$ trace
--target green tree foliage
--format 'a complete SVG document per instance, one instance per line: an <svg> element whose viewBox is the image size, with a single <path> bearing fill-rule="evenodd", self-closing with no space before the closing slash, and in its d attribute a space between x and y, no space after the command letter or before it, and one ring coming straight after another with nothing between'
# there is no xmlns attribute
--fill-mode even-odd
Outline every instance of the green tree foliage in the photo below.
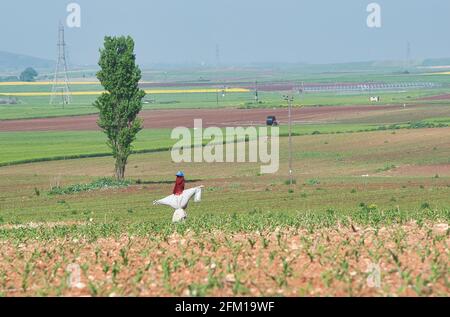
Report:
<svg viewBox="0 0 450 317"><path fill-rule="evenodd" d="M136 60L134 52L134 42L132 37L105 37L104 44L104 48L100 50L100 56L99 65L101 69L96 75L106 91L98 98L94 104L99 110L99 116L98 125L108 137L108 144L111 148L115 159L115 173L118 180L123 180L128 158L132 150L132 143L135 139L137 134L142 128L142 120L137 117L142 108L142 100L145 95L144 91L139 89L138 83L141 78L141 72L139 68L136 64Z"/></svg>
<svg viewBox="0 0 450 317"><path fill-rule="evenodd" d="M35 77L39 76L38 75L37 71L31 67L27 67L20 75L20 81L29 82L31 82L35 81Z"/></svg>

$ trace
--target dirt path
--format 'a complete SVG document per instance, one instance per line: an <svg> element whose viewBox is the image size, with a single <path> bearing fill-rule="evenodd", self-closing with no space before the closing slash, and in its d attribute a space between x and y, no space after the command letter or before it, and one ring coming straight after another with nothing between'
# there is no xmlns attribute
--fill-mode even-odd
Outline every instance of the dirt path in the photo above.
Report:
<svg viewBox="0 0 450 317"><path fill-rule="evenodd" d="M435 101L446 100L450 100L450 94L440 94L442 95L430 96L422 98L418 99L420 100L427 101Z"/></svg>
<svg viewBox="0 0 450 317"><path fill-rule="evenodd" d="M167 110L148 110L142 111L140 117L144 119L144 128L172 128L180 126L193 127L194 119L203 119L203 127L214 126L243 126L264 124L266 117L270 115L275 115L281 124L288 122L288 112L286 108L266 109L231 109L189 109ZM97 123L97 115L62 117L0 121L0 132L21 131L79 131L98 130ZM315 123L336 122L343 119L355 118L365 116L371 113L381 113L392 110L397 110L398 106L373 106L341 106L294 108L292 112L292 118L294 123Z"/></svg>

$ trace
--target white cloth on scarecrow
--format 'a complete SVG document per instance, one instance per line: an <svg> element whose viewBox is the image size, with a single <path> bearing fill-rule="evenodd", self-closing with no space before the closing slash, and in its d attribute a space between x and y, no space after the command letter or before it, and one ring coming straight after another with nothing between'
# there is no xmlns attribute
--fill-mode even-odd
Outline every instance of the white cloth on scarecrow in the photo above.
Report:
<svg viewBox="0 0 450 317"><path fill-rule="evenodd" d="M161 200L157 200L152 203L155 205L165 205L175 209L172 220L174 223L179 222L186 219L187 215L185 209L187 208L189 200L194 196L194 202L201 202L201 195L203 186L193 188L182 191L184 192L180 195L175 195L173 194L162 199Z"/></svg>

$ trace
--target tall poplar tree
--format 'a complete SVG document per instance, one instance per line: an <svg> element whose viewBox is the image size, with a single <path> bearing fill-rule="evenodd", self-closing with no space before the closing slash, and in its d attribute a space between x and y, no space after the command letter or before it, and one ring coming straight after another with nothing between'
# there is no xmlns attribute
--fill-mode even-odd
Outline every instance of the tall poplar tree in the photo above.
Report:
<svg viewBox="0 0 450 317"><path fill-rule="evenodd" d="M136 62L136 58L134 52L134 40L130 37L111 37L107 36L104 40L104 48L100 49L100 56L99 65L101 69L97 74L97 77L106 91L96 100L94 104L99 110L99 118L97 122L99 126L107 136L109 146L115 159L115 175L118 180L124 180L125 170L128 158L132 151L132 144L135 139L137 134L142 128L142 120L137 117L142 108L142 100L145 96L145 92L139 88L138 84L141 77L141 72Z"/></svg>

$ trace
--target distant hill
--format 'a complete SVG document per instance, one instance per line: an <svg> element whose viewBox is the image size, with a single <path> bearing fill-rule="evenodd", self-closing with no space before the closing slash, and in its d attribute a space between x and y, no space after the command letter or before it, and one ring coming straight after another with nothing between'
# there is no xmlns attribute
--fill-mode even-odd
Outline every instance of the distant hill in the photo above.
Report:
<svg viewBox="0 0 450 317"><path fill-rule="evenodd" d="M423 62L422 66L445 66L450 65L450 58L436 58L434 59L425 59Z"/></svg>
<svg viewBox="0 0 450 317"><path fill-rule="evenodd" d="M43 59L30 56L0 51L0 71L17 71L25 69L27 67L32 67L38 69L44 69L53 68L56 62L49 60Z"/></svg>

